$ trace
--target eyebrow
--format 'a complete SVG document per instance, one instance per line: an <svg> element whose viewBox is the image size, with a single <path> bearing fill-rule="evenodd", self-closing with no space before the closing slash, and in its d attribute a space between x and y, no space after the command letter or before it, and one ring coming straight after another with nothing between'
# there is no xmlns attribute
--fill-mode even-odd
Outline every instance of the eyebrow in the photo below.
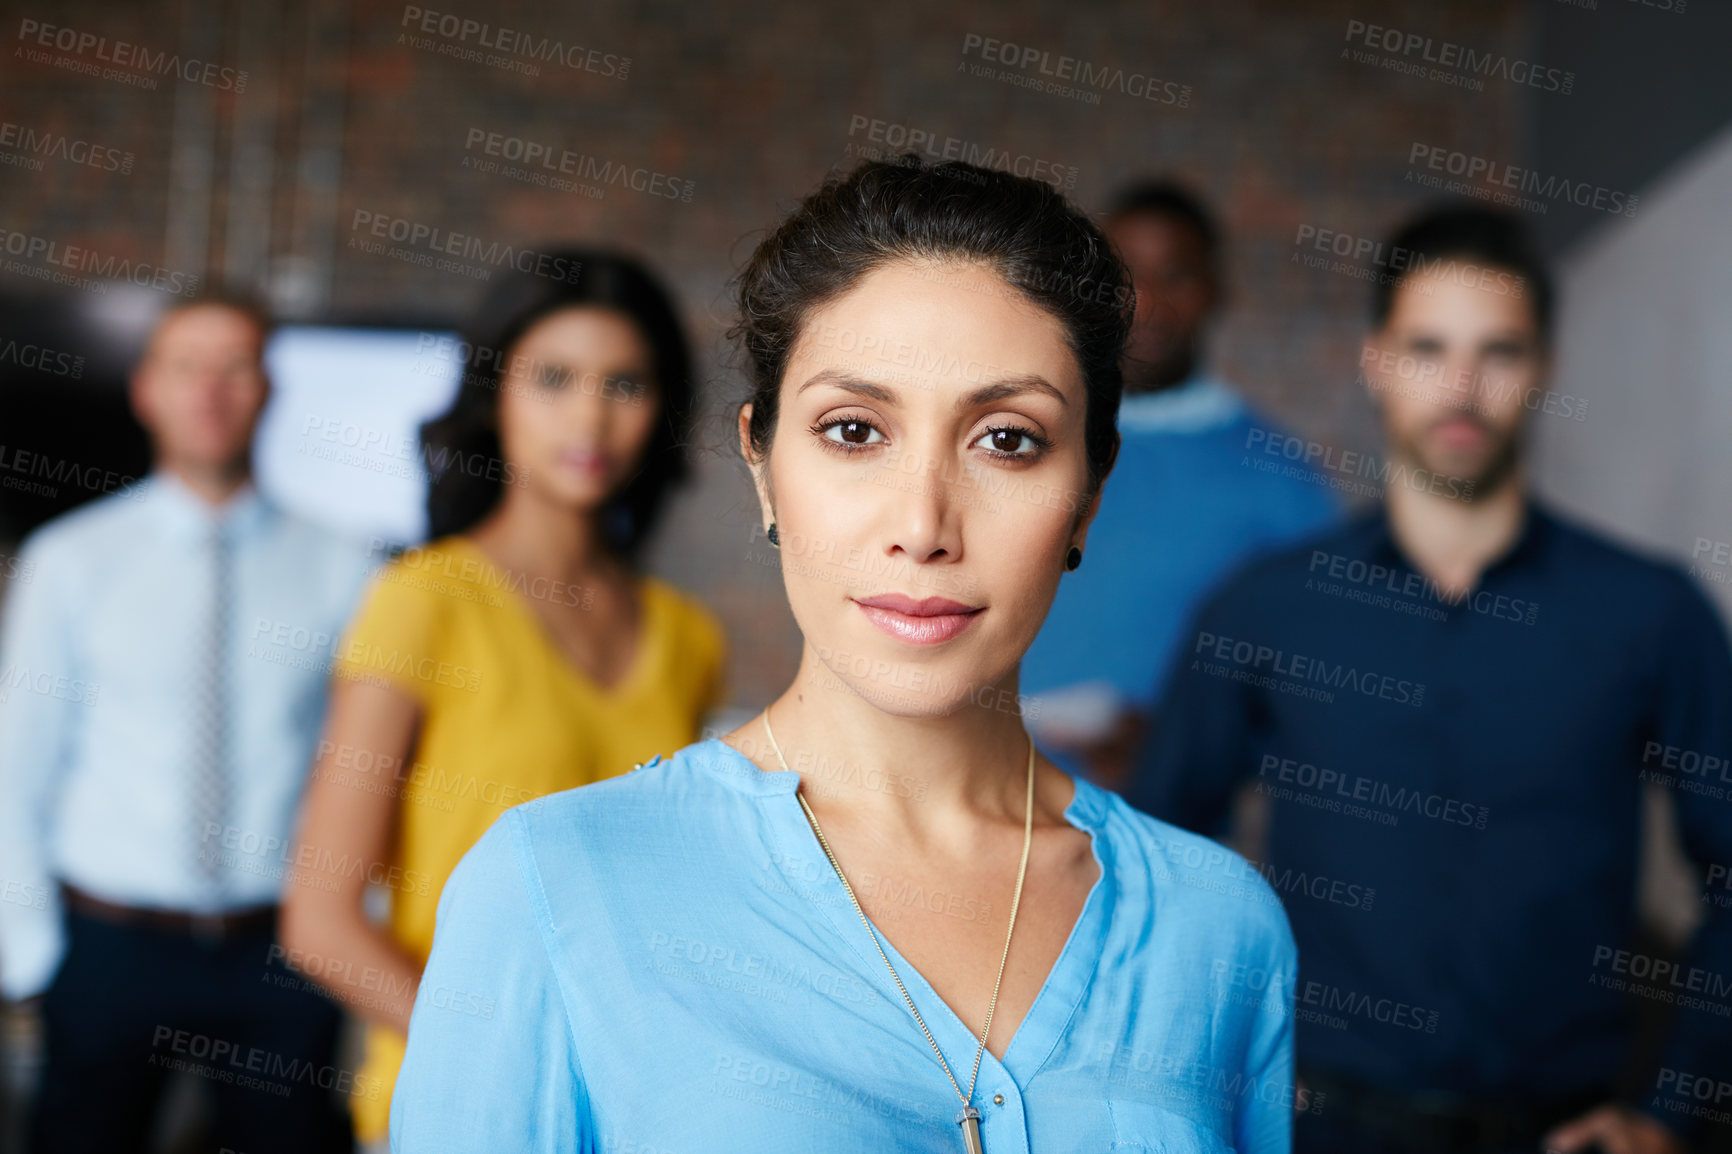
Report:
<svg viewBox="0 0 1732 1154"><path fill-rule="evenodd" d="M975 390L959 399L958 408L973 407L1031 392L1043 393L1056 399L1061 405L1068 405L1068 400L1060 390L1040 376L1030 374L1006 378Z"/></svg>
<svg viewBox="0 0 1732 1154"><path fill-rule="evenodd" d="M1029 374L1005 378L983 386L959 398L956 407L960 409L971 408L1027 393L1043 393L1054 398L1061 404L1068 405L1068 400L1060 390L1038 375ZM814 385L828 384L854 394L891 404L896 403L896 392L890 388L854 377L842 370L826 369L815 374L800 386L795 395Z"/></svg>
<svg viewBox="0 0 1732 1154"><path fill-rule="evenodd" d="M1482 348L1493 345L1508 344L1533 344L1538 342L1538 334L1513 328L1506 330L1497 331L1479 338L1472 342L1472 347ZM1445 345L1449 343L1448 338L1432 330L1421 330L1407 334L1403 339L1408 345L1425 344Z"/></svg>
<svg viewBox="0 0 1732 1154"><path fill-rule="evenodd" d="M883 386L858 379L844 371L836 369L826 369L815 374L803 383L796 392L796 396L813 386L827 384L840 388L845 391L888 403L895 403L895 392Z"/></svg>

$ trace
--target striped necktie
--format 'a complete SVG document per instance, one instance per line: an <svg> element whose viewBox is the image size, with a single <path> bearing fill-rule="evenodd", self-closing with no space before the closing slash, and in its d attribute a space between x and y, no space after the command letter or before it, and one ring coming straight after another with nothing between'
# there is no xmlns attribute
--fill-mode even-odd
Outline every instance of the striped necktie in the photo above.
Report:
<svg viewBox="0 0 1732 1154"><path fill-rule="evenodd" d="M221 830L228 815L227 757L228 753L227 646L230 628L232 545L226 529L219 524L210 530L203 545L205 563L210 576L210 598L196 634L196 668L192 699L193 727L190 812L194 827L198 861L209 897L221 899L223 886L222 837Z"/></svg>

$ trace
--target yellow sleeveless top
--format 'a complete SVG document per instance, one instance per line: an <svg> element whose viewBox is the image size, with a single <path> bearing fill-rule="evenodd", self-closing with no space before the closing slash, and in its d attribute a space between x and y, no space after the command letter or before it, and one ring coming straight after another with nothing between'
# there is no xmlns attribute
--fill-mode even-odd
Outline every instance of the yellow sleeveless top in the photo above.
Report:
<svg viewBox="0 0 1732 1154"><path fill-rule="evenodd" d="M391 901L387 932L423 966L432 947L436 906L444 883L460 859L505 809L540 796L618 775L656 754L667 757L698 738L701 718L721 702L724 643L719 625L694 601L655 577L640 580L642 619L639 645L629 670L615 686L603 688L570 665L526 599L539 598L582 608L588 595L579 587L506 574L466 537L450 536L406 552L380 571L337 650L335 676L384 682L414 697L421 706L421 725L412 763L381 775L398 797L394 856L383 874ZM366 1143L385 1139L388 1128L390 1095L404 1052L405 1038L392 1028L370 1026L362 1072L369 1086L384 1086L388 1092L352 1098L357 1136Z"/></svg>

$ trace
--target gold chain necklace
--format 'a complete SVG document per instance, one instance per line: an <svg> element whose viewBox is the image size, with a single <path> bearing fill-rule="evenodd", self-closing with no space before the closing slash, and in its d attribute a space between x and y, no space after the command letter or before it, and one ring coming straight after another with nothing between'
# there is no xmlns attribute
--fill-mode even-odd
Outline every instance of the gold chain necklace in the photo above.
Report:
<svg viewBox="0 0 1732 1154"><path fill-rule="evenodd" d="M876 931L870 922L829 846L816 816L802 792L796 795L821 846L916 1022L923 1032L963 1105L955 1120L961 1128L966 1154L984 1154L979 1131L980 1112L971 1104L980 1066L994 1015L1022 894L1032 839L1032 810L1034 783L1035 746L1030 736L1027 778L1024 842L1004 947L988 1010L974 1060L969 1089L965 1095L939 1047L886 953ZM783 770L791 772L774 736L766 707L764 714L764 726L771 746Z"/></svg>

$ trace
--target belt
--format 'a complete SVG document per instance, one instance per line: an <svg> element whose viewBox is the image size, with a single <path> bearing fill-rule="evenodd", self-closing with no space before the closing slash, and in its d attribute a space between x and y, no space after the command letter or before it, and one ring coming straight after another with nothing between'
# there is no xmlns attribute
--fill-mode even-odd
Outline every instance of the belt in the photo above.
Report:
<svg viewBox="0 0 1732 1154"><path fill-rule="evenodd" d="M1410 1150L1500 1150L1531 1145L1553 1127L1614 1099L1614 1093L1607 1087L1554 1096L1527 1095L1487 1098L1408 1093L1371 1086L1315 1069L1301 1068L1298 1079L1312 1095L1325 1094L1323 1109L1366 1133L1401 1139Z"/></svg>
<svg viewBox="0 0 1732 1154"><path fill-rule="evenodd" d="M239 937L274 931L279 907L274 903L219 913L206 914L130 906L108 902L62 882L61 892L67 908L96 920L216 943Z"/></svg>

